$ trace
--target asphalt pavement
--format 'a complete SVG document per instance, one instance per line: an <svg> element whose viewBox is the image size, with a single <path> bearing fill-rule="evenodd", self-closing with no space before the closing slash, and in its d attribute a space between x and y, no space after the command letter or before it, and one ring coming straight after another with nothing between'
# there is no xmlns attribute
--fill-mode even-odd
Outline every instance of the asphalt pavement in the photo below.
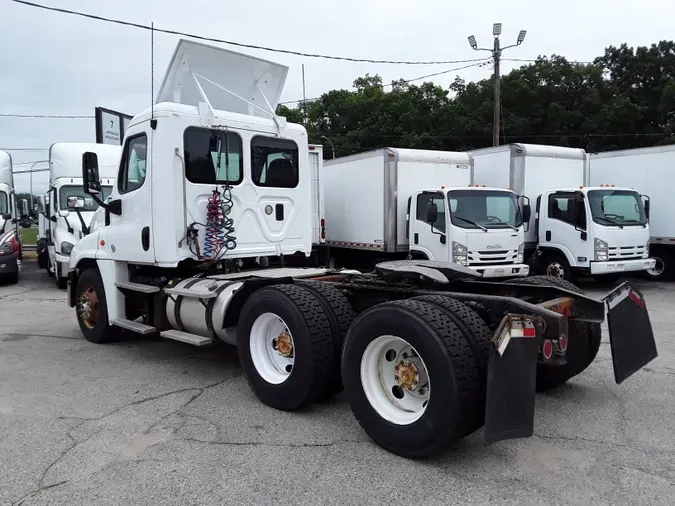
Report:
<svg viewBox="0 0 675 506"><path fill-rule="evenodd" d="M72 309L67 306L65 293L32 261L24 261L20 284L0 287L0 505L74 505L318 504L324 505L410 504L673 504L675 486L675 285L635 281L647 298L660 357L621 385L615 385L606 334L596 363L565 386L537 398L535 437L484 446L481 430L433 460L412 461L396 457L371 442L354 419L341 394L304 412L283 413L264 406L257 400L242 377L235 349L224 345L202 350L177 342L133 337L107 345L90 344L81 335ZM596 294L598 288L592 283L583 287Z"/></svg>

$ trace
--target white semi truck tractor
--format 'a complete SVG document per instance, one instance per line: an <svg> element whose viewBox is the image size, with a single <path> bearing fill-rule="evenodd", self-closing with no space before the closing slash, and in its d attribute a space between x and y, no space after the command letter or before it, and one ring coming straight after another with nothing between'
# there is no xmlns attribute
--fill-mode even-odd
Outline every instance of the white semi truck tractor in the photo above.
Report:
<svg viewBox="0 0 675 506"><path fill-rule="evenodd" d="M530 261L535 270L567 280L577 275L590 275L600 281L614 281L623 273L644 271L653 267L656 261L649 257L649 225L640 194L631 188L615 188L610 191L607 187L589 185L588 157L583 149L529 144L513 144L473 151L476 177L494 186L506 186L535 203L535 210L525 228L526 258ZM632 211L623 221L616 214L617 206L622 209L628 205Z"/></svg>
<svg viewBox="0 0 675 506"><path fill-rule="evenodd" d="M107 144L62 142L53 144L50 148L49 155L49 238L47 245L48 258L47 269L55 279L57 287L62 289L66 288L70 252L75 244L86 234L92 217L98 206L95 200L83 192L82 168L82 157L85 152L96 152L99 162L99 175L101 179L101 197L105 198L110 194L121 156L121 147Z"/></svg>
<svg viewBox="0 0 675 506"><path fill-rule="evenodd" d="M103 221L75 244L70 255L68 298L84 337L95 344L110 341L123 329L143 335L152 334L200 347L220 340L236 346L245 377L257 397L268 406L289 412L344 389L351 409L366 433L387 450L410 458L433 454L484 425L487 442L532 435L535 391L554 388L582 372L593 361L600 345L600 327L607 310L616 381L620 382L657 355L644 297L626 282L599 301L586 296L572 284L544 277L495 282L458 263L412 259L380 263L371 271L284 267L285 256L312 254L312 195L306 130L274 114L288 70L283 65L181 39L178 44L154 106L134 116L126 130L120 167L111 195L103 201L97 155L90 151L83 156L84 189L104 210ZM140 163L146 168L140 178L135 168Z"/></svg>
<svg viewBox="0 0 675 506"><path fill-rule="evenodd" d="M11 156L8 152L0 151L0 283L18 284L21 267L21 242L18 223L19 217L14 189L14 185Z"/></svg>
<svg viewBox="0 0 675 506"><path fill-rule="evenodd" d="M472 156L466 153L456 152L386 148L326 161L322 174L326 205L326 241L333 264L358 268L371 268L379 261L410 258L452 262L473 269L488 278L523 277L528 275L530 267L523 262L524 249L523 218L529 220L530 208L526 203L521 211L517 194L506 188L494 188L474 183Z"/></svg>
<svg viewBox="0 0 675 506"><path fill-rule="evenodd" d="M625 150L621 150L590 154L589 168L591 185L604 187L603 200L605 209L620 229L635 228L636 222L648 224L649 236L649 255L655 262L654 267L645 271L646 278L658 281L675 281L675 221L670 202L672 198L671 189L675 180L675 145L667 145ZM644 209L635 203L635 197L639 193L644 203ZM627 256L631 255L631 250L617 250L617 254Z"/></svg>

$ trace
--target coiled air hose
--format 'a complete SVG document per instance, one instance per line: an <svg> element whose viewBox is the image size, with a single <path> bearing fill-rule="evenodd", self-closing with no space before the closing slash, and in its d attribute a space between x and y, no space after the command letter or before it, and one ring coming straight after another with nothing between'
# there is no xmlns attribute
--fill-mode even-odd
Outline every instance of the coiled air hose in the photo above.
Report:
<svg viewBox="0 0 675 506"><path fill-rule="evenodd" d="M204 255L202 259L211 260L215 260L219 259L221 255L227 251L235 249L237 245L235 235L234 220L229 216L233 206L233 202L231 194L231 187L225 184L222 195L217 189L212 190L212 194L208 199L206 207L206 226L204 244Z"/></svg>

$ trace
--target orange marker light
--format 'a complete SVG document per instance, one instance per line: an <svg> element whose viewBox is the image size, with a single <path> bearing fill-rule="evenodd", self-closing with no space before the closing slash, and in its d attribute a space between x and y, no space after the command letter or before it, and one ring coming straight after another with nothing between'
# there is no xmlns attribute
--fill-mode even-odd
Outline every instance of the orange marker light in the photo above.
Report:
<svg viewBox="0 0 675 506"><path fill-rule="evenodd" d="M99 244L101 245L99 246L105 246L105 242L104 240L100 240Z"/></svg>

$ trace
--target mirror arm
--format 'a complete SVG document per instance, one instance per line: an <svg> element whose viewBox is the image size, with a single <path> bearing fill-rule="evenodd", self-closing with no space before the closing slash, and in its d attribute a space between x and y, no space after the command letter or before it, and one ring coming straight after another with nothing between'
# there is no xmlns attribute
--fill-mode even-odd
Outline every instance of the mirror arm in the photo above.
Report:
<svg viewBox="0 0 675 506"><path fill-rule="evenodd" d="M79 219L82 228L82 232L85 236L89 234L89 228L87 227L79 209L75 209L75 211Z"/></svg>

